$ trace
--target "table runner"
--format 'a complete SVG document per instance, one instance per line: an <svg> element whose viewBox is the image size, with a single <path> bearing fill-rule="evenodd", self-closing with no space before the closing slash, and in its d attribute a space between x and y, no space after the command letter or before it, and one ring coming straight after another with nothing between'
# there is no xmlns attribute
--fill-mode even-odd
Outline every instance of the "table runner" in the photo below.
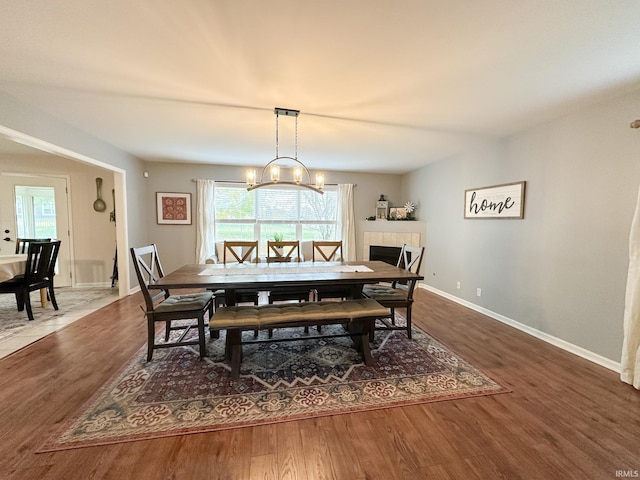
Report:
<svg viewBox="0 0 640 480"><path fill-rule="evenodd" d="M238 264L232 266L218 265L210 265L197 275L204 276L229 276L240 275L281 274L304 273L333 273L366 272L373 272L372 268L362 265L302 265L295 263L290 263L286 264L278 263L261 266Z"/></svg>

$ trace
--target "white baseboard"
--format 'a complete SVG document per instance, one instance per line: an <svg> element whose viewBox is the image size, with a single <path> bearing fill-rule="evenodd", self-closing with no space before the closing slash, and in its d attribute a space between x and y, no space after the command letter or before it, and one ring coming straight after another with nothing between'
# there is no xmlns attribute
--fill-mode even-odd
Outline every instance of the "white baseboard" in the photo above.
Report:
<svg viewBox="0 0 640 480"><path fill-rule="evenodd" d="M111 282L98 282L94 283L76 283L73 288L110 288L111 286Z"/></svg>
<svg viewBox="0 0 640 480"><path fill-rule="evenodd" d="M445 292L421 283L417 286L478 312L535 337L564 350L590 361L615 372L620 373L621 369L621 364L612 360L578 346L556 337L484 308Z"/></svg>

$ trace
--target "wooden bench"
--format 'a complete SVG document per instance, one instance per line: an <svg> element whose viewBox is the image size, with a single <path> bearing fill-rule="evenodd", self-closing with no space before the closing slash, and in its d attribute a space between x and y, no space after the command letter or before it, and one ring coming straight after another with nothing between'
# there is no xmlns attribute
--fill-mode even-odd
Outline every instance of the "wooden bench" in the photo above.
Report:
<svg viewBox="0 0 640 480"><path fill-rule="evenodd" d="M217 308L208 326L213 339L220 330L226 330L226 355L231 364L231 377L235 379L239 377L242 354L242 345L249 343L261 343L290 340L307 340L311 339L349 336L353 339L355 346L360 352L366 365L373 364L369 344L369 333L373 330L375 319L389 316L389 310L381 306L377 301L370 299L356 299L340 301L290 303L263 305L246 305L223 307ZM287 327L304 327L331 324L346 324L345 334L318 335L281 339L242 339L242 332Z"/></svg>

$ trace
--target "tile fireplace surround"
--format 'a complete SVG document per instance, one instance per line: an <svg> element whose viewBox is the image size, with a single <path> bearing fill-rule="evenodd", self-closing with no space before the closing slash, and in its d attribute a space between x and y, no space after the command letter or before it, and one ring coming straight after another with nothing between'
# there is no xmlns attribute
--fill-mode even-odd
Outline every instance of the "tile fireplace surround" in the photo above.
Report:
<svg viewBox="0 0 640 480"><path fill-rule="evenodd" d="M363 221L360 225L360 230L363 237L361 255L363 260L369 260L369 248L371 245L378 246L389 246L402 247L403 244L414 246L420 246L424 245L424 238L426 235L426 222L414 221Z"/></svg>

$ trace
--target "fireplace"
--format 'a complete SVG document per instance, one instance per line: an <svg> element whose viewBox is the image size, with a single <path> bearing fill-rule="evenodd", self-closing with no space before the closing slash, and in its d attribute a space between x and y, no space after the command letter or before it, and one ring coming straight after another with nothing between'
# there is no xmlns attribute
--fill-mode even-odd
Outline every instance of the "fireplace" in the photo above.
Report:
<svg viewBox="0 0 640 480"><path fill-rule="evenodd" d="M385 250L380 250L382 254L387 256L386 260L382 258L380 259L396 266L401 248L404 244L417 247L422 245L422 237L426 229L426 223L419 221L363 221L359 224L362 235L358 240L361 246L359 258L365 261L373 260L371 247L394 247L396 252L391 253L382 253Z"/></svg>
<svg viewBox="0 0 640 480"><path fill-rule="evenodd" d="M392 265L397 265L401 250L401 247L387 246L374 245L370 245L369 250L369 260L377 260L385 262Z"/></svg>

